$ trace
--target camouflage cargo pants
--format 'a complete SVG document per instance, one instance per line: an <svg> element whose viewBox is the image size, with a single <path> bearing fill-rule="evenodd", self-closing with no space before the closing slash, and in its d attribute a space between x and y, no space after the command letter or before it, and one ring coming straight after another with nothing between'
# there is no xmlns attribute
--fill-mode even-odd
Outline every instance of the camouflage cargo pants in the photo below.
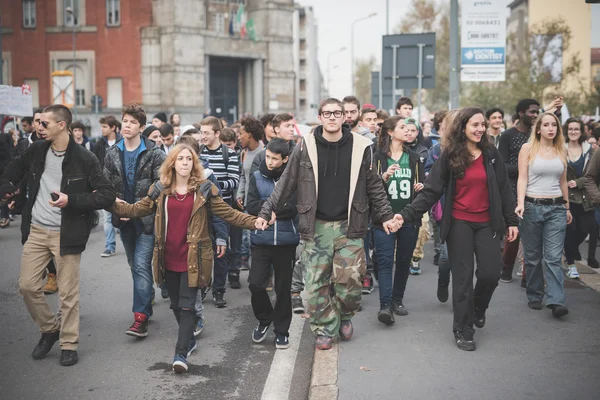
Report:
<svg viewBox="0 0 600 400"><path fill-rule="evenodd" d="M331 222L316 219L315 224L315 230L314 239L305 241L302 259L306 273L305 282L308 299L311 329L315 334L333 337L338 335L341 320L350 320L354 315L361 301L361 277L366 271L366 261L362 238L350 240L347 236L348 225L347 221Z"/></svg>

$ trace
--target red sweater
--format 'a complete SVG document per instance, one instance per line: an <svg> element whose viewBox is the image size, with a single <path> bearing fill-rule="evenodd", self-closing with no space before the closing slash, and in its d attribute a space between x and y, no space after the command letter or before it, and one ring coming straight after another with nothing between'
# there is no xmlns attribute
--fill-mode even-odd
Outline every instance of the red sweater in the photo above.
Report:
<svg viewBox="0 0 600 400"><path fill-rule="evenodd" d="M477 159L473 161L465 171L464 178L456 180L456 188L454 196L452 215L455 219L471 222L489 222L491 219L489 209L490 209L489 196L486 171L483 162L483 157L481 154Z"/></svg>
<svg viewBox="0 0 600 400"><path fill-rule="evenodd" d="M187 197L182 201L177 200L174 196L169 196L167 200L167 214L168 216L164 254L165 269L175 272L188 272L188 247L187 238L188 226L193 208L194 202L194 193L188 193ZM184 196L176 195L180 199Z"/></svg>

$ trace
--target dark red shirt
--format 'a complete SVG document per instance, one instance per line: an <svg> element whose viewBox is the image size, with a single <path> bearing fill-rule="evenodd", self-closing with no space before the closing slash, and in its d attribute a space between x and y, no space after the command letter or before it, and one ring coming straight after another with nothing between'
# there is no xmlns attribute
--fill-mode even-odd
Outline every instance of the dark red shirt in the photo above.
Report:
<svg viewBox="0 0 600 400"><path fill-rule="evenodd" d="M167 223L164 255L165 269L176 272L184 272L188 271L188 246L187 239L188 225L192 213L194 202L194 194L189 192L186 198L182 201L183 196L175 194L178 198L169 195L167 202Z"/></svg>
<svg viewBox="0 0 600 400"><path fill-rule="evenodd" d="M471 222L489 222L491 219L489 209L490 209L489 196L486 171L483 162L483 155L480 155L477 159L473 161L465 171L464 178L456 180L456 188L454 196L452 215L455 219Z"/></svg>

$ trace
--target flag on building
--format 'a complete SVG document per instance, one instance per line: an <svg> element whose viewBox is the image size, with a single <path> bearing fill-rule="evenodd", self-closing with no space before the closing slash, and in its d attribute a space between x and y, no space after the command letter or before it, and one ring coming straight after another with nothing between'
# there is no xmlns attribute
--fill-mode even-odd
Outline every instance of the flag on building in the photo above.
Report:
<svg viewBox="0 0 600 400"><path fill-rule="evenodd" d="M255 42L257 41L256 33L253 20L251 17L247 22L246 25L246 29L248 33L249 38Z"/></svg>

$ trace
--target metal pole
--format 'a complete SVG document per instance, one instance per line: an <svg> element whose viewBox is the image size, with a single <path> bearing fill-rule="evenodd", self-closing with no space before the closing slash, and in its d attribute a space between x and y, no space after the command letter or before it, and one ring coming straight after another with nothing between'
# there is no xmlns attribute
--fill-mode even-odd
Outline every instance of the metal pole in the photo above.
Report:
<svg viewBox="0 0 600 400"><path fill-rule="evenodd" d="M392 45L393 53L393 65L392 86L392 107L395 107L396 101L396 90L397 68L397 54L399 46L400 45Z"/></svg>
<svg viewBox="0 0 600 400"><path fill-rule="evenodd" d="M379 83L378 81L379 87L379 107L377 108L383 108L383 100L382 83L383 79L382 72L382 67L380 67L379 74Z"/></svg>
<svg viewBox="0 0 600 400"><path fill-rule="evenodd" d="M386 35L389 35L389 0L386 0Z"/></svg>
<svg viewBox="0 0 600 400"><path fill-rule="evenodd" d="M450 65L449 88L449 108L454 109L459 107L459 93L460 71L459 50L458 43L459 45L458 18L458 0L450 0Z"/></svg>
<svg viewBox="0 0 600 400"><path fill-rule="evenodd" d="M72 16L73 28L72 32L73 40L73 80L74 100L73 114L74 120L77 116L77 100L76 77L76 30L75 19L75 15L73 12Z"/></svg>
<svg viewBox="0 0 600 400"><path fill-rule="evenodd" d="M419 50L418 77L417 75L418 81L418 122L420 127L421 119L421 110L422 100L421 96L423 77L423 49L425 45L426 44L418 44Z"/></svg>

